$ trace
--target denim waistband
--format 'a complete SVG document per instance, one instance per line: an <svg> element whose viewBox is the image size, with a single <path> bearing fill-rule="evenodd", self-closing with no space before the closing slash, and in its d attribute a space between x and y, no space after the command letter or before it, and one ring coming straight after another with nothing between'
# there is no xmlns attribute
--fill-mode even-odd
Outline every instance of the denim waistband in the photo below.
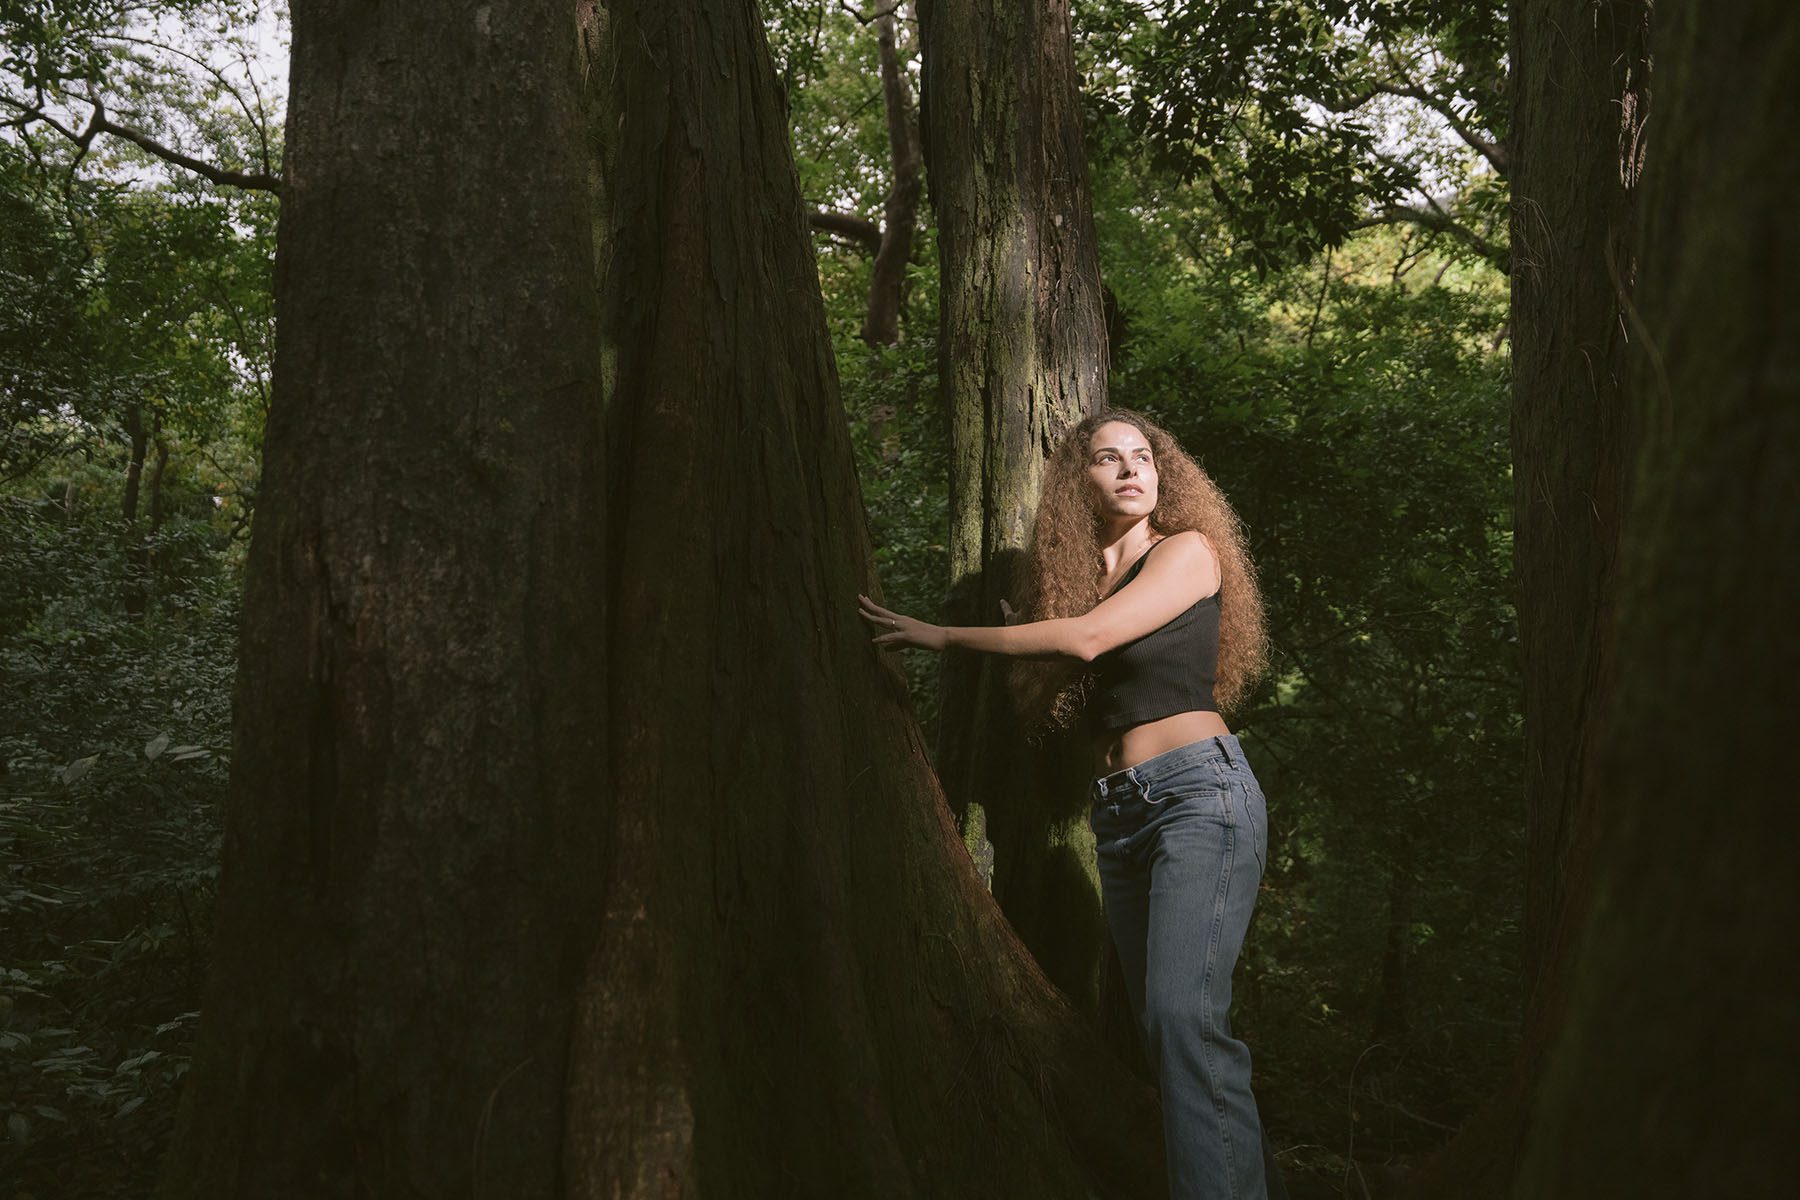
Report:
<svg viewBox="0 0 1800 1200"><path fill-rule="evenodd" d="M1152 757L1131 767L1092 780L1088 788L1091 801L1098 803L1127 796L1142 797L1155 788L1159 782L1179 772L1215 760L1229 765L1245 763L1238 737L1230 733L1193 742Z"/></svg>

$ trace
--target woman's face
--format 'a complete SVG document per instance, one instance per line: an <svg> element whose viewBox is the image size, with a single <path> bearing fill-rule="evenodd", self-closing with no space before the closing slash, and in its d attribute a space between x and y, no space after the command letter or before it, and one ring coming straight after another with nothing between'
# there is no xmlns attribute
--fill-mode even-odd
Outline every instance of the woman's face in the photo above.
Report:
<svg viewBox="0 0 1800 1200"><path fill-rule="evenodd" d="M1120 420L1101 425L1091 436L1086 472L1095 513L1104 520L1133 519L1147 516L1156 508L1158 493L1158 476L1148 439L1134 426Z"/></svg>

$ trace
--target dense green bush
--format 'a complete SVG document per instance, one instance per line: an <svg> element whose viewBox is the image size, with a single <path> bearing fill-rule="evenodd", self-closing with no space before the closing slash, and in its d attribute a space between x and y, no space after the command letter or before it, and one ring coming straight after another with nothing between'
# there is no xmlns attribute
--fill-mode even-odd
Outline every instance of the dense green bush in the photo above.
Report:
<svg viewBox="0 0 1800 1200"><path fill-rule="evenodd" d="M21 1179L85 1179L83 1193L102 1194L147 1170L168 1135L203 976L229 733L229 698L235 643L235 584L229 571L191 569L219 553L193 528L174 528L149 548L184 557L191 571L136 617L126 610L142 567L121 555L111 522L69 521L61 504L47 497L36 506L14 494L0 529L0 681L0 1039L0 1089L8 1098L0 1172Z"/></svg>
<svg viewBox="0 0 1800 1200"><path fill-rule="evenodd" d="M99 188L32 171L0 146L0 275L30 282L0 299L0 383L6 394L0 476L0 1121L0 1178L31 1194L142 1195L171 1128L204 978L228 756L241 549L255 473L266 343L269 216L180 192Z"/></svg>

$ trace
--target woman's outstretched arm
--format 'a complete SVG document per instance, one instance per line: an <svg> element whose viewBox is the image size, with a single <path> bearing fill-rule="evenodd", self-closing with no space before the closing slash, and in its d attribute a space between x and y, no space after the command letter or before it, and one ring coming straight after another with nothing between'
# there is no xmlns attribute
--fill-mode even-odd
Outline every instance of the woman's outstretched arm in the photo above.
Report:
<svg viewBox="0 0 1800 1200"><path fill-rule="evenodd" d="M955 627L933 625L881 607L865 596L859 596L859 614L872 625L874 644L885 649L919 648L938 651L954 648L1034 658L1080 657L1080 618L1065 618L998 626Z"/></svg>
<svg viewBox="0 0 1800 1200"><path fill-rule="evenodd" d="M1219 586L1219 568L1212 550L1198 533L1173 534L1169 546L1147 561L1139 576L1082 616L998 626L950 627L933 625L881 607L865 596L859 596L859 613L872 626L874 644L889 649L913 647L937 651L953 648L1031 658L1071 658L1086 662L1161 627Z"/></svg>

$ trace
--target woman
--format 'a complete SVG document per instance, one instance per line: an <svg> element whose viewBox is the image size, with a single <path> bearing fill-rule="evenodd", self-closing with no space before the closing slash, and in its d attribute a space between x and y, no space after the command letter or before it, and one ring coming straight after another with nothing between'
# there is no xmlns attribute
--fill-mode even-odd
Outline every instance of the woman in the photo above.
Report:
<svg viewBox="0 0 1800 1200"><path fill-rule="evenodd" d="M1273 1185L1250 1081L1250 1054L1228 1026L1231 976L1249 921L1267 853L1264 795L1218 709L1240 699L1263 664L1265 639L1260 599L1238 521L1220 491L1168 433L1136 413L1112 409L1071 429L1048 464L1030 548L1022 620L997 627L940 627L907 617L859 598L881 648L968 649L1034 660L1015 669L1015 685L1029 716L1067 727L1079 717L1097 759L1091 809L1107 920L1161 1091L1171 1197L1261 1198Z"/></svg>

